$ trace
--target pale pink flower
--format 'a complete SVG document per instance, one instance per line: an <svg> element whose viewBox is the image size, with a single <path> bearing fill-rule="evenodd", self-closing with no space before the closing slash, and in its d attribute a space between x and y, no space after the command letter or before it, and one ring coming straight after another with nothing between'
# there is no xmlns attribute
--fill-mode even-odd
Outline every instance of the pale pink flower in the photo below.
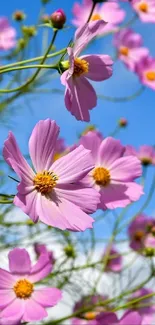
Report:
<svg viewBox="0 0 155 325"><path fill-rule="evenodd" d="M126 28L127 29L123 29L114 35L114 44L117 48L118 54L119 59L123 61L128 68L132 71L136 70L135 69L136 64L142 59L148 56L149 55L149 51L147 48L143 47L142 48L143 42L142 38L140 34L134 32L132 29Z"/></svg>
<svg viewBox="0 0 155 325"><path fill-rule="evenodd" d="M64 86L66 86L65 97L65 104L67 109L75 116L77 120L88 121L90 120L89 110L93 109L97 104L97 98L96 93L92 85L88 82L87 78L96 81L102 81L107 79L111 77L112 73L112 66L113 62L109 55L87 55L79 56L84 47L96 36L99 29L105 26L105 23L102 21L98 21L90 24L86 24L83 26L78 28L75 34L74 44L73 48L68 47L69 62L62 62L62 66L66 68L61 77L61 81Z"/></svg>
<svg viewBox="0 0 155 325"><path fill-rule="evenodd" d="M147 22L154 23L155 23L155 1L153 0L132 0L131 3L131 4L133 8L139 16L142 22L147 23Z"/></svg>
<svg viewBox="0 0 155 325"><path fill-rule="evenodd" d="M100 5L98 3L95 7L94 11L90 20L90 22L93 21L103 20L108 23L107 24L104 28L100 29L99 33L97 34L102 35L103 35L108 32L113 31L116 29L117 25L123 21L125 16L125 11L121 8L120 7L118 3L114 1L110 1L112 2L107 2ZM72 21L74 25L78 27L86 23L90 14L92 6L92 0L83 0L82 4L75 2L73 8L73 14L75 18Z"/></svg>
<svg viewBox="0 0 155 325"><path fill-rule="evenodd" d="M155 90L155 58L147 57L140 61L136 66L135 70L142 84L143 84L154 90Z"/></svg>
<svg viewBox="0 0 155 325"><path fill-rule="evenodd" d="M28 322L40 321L48 315L45 308L51 307L57 304L61 297L61 291L56 288L37 288L35 284L46 277L51 271L51 267L52 267L47 254L41 254L39 258L37 263L32 267L31 262L28 252L24 249L14 248L9 254L9 271L3 270L5 269L0 269L0 307L1 311L0 315L2 324L18 324L22 320ZM6 320L6 323L3 322Z"/></svg>
<svg viewBox="0 0 155 325"><path fill-rule="evenodd" d="M137 157L141 162L143 166L148 166L152 164L154 165L155 163L154 158L155 160L155 150L153 146L145 145L140 146L138 150L137 150L133 147L129 145L127 145L126 148L124 155L126 156L131 155L133 155Z"/></svg>
<svg viewBox="0 0 155 325"><path fill-rule="evenodd" d="M134 182L137 177L141 176L142 172L141 164L137 158L133 156L123 157L123 155L125 148L121 145L120 141L110 137L102 140L96 135L89 132L86 136L81 137L80 142L83 146L91 151L92 156L95 167L85 178L83 182L99 191L101 195L100 203L97 208L104 209L114 209L118 207L125 207L130 203L138 200L143 193L142 186Z"/></svg>
<svg viewBox="0 0 155 325"><path fill-rule="evenodd" d="M13 48L16 44L16 38L15 40L16 34L16 30L12 27L11 27L7 18L5 17L0 17L0 50L8 50Z"/></svg>
<svg viewBox="0 0 155 325"><path fill-rule="evenodd" d="M110 250L109 247L107 247L104 253L103 258L104 260L104 257L106 262L107 260L106 266L104 270L106 272L114 272L116 273L121 271L122 269L122 257L120 253L114 248L116 247L110 247ZM108 259L106 260L107 257L106 256L108 253Z"/></svg>
<svg viewBox="0 0 155 325"><path fill-rule="evenodd" d="M88 228L92 228L93 219L86 214L96 211L97 205L99 201L99 195L94 189L88 188L80 182L94 166L91 159L90 151L86 150L81 146L57 160L53 163L52 161L54 156L56 143L60 129L54 121L47 119L37 123L33 131L29 141L29 151L35 171L29 166L20 151L13 134L10 131L8 139L5 142L3 152L4 158L9 165L15 170L21 181L18 187L18 192L14 199L14 204L19 207L36 223L39 219L46 224L62 229L67 229L75 231L83 231Z"/></svg>
<svg viewBox="0 0 155 325"><path fill-rule="evenodd" d="M45 253L43 254L47 254L52 265L55 263L55 259L53 251L49 251L46 246L46 245L38 243L35 243L34 245L34 249L36 254L38 257L42 254Z"/></svg>

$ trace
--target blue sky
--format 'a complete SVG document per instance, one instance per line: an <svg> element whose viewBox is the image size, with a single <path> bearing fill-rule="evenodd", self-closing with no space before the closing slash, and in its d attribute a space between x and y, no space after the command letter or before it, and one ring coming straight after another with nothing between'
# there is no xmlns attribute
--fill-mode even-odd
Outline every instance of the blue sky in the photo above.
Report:
<svg viewBox="0 0 155 325"><path fill-rule="evenodd" d="M2 148L4 140L6 139L9 128L13 131L23 152L27 154L27 142L32 129L38 120L48 118L55 119L61 130L61 135L65 138L67 143L71 144L76 141L78 135L88 123L78 122L66 109L64 104L63 95L59 95L50 93L50 94L28 96L19 100L10 106L10 114L4 117L0 124L0 147ZM132 101L120 103L113 103L106 101L98 100L98 106L91 111L91 123L96 125L107 137L114 129L120 117L126 117L129 123L127 128L120 131L116 137L120 139L123 144L131 144L137 147L143 144L155 145L155 93L150 89L145 89L142 95ZM127 70L120 61L114 65L114 72L112 78L102 83L94 83L95 88L97 93L101 95L116 96L122 97L132 95L140 88L139 79ZM24 10L27 15L27 19L25 24L34 24L38 16L40 8L40 0L31 1L23 0L9 1L2 1L1 6L1 16L8 16L10 20L13 12L17 9ZM74 28L71 24L71 19L72 15L71 11L74 1L70 0L65 1L59 0L53 0L46 6L46 13L50 14L55 10L59 8L63 8L67 16L67 25L71 27L60 32L56 44L58 50L67 44L74 33ZM155 45L154 41L155 29L155 24L143 24L137 21L133 25L134 29L142 34L145 46L149 47L152 55L155 56ZM86 51L90 53L114 54L112 47L112 37L105 37L104 39L96 40ZM60 83L59 79L49 81L48 88L55 88L63 90L63 86ZM147 179L146 194L150 185L155 169L150 166ZM129 3L122 4L127 10L127 20L132 16ZM41 51L40 42L41 44L41 30L35 45ZM149 207L148 213L152 213L155 208L153 202ZM31 43L30 52L32 57L34 49L33 43ZM138 208L145 199L146 198L142 198L138 204ZM40 51L36 56L42 54ZM1 86L5 86L2 81ZM18 25L13 23L15 27ZM10 188L10 180L9 182L9 190Z"/></svg>

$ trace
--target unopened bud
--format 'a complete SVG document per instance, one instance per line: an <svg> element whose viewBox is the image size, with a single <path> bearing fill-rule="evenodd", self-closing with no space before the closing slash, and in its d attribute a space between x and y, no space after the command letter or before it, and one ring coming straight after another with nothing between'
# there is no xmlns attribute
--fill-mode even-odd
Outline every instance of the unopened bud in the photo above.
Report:
<svg viewBox="0 0 155 325"><path fill-rule="evenodd" d="M35 36L37 32L35 26L23 26L22 29L23 34L26 36L31 37Z"/></svg>
<svg viewBox="0 0 155 325"><path fill-rule="evenodd" d="M14 12L13 15L13 19L16 21L21 21L25 20L26 16L24 12L19 10L18 10Z"/></svg>
<svg viewBox="0 0 155 325"><path fill-rule="evenodd" d="M20 38L18 41L17 47L22 50L23 49L26 47L27 43L27 42L24 38Z"/></svg>
<svg viewBox="0 0 155 325"><path fill-rule="evenodd" d="M52 0L41 0L42 4L46 4L50 2Z"/></svg>
<svg viewBox="0 0 155 325"><path fill-rule="evenodd" d="M143 252L143 254L147 257L154 257L155 255L155 248L153 247L146 247Z"/></svg>
<svg viewBox="0 0 155 325"><path fill-rule="evenodd" d="M118 122L120 127L126 127L128 123L127 119L123 118L121 118Z"/></svg>
<svg viewBox="0 0 155 325"><path fill-rule="evenodd" d="M45 23L49 23L50 19L50 16L48 14L44 14L41 18L41 20L40 18L41 22Z"/></svg>
<svg viewBox="0 0 155 325"><path fill-rule="evenodd" d="M75 258L76 256L75 251L73 246L69 245L65 247L64 246L64 251L67 257L71 258Z"/></svg>
<svg viewBox="0 0 155 325"><path fill-rule="evenodd" d="M61 9L59 9L55 11L50 17L50 19L52 23L53 28L60 29L62 29L66 21L66 16L63 10Z"/></svg>

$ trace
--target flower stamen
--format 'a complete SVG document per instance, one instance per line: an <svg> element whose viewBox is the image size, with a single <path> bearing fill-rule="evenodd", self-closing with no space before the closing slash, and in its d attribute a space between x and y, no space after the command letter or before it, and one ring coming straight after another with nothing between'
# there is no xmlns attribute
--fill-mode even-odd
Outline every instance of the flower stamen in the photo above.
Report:
<svg viewBox="0 0 155 325"><path fill-rule="evenodd" d="M155 71L147 71L146 74L146 78L150 81L155 81Z"/></svg>
<svg viewBox="0 0 155 325"><path fill-rule="evenodd" d="M119 52L121 55L128 56L129 52L129 51L128 47L122 46L121 46L119 50Z"/></svg>
<svg viewBox="0 0 155 325"><path fill-rule="evenodd" d="M134 235L134 239L137 241L141 241L144 237L145 234L143 230L137 230Z"/></svg>
<svg viewBox="0 0 155 325"><path fill-rule="evenodd" d="M74 61L74 71L73 76L78 77L84 74L88 73L89 69L89 64L86 60L78 58L75 58Z"/></svg>
<svg viewBox="0 0 155 325"><path fill-rule="evenodd" d="M41 173L37 173L34 179L33 178L33 183L37 191L44 195L49 194L56 185L58 178L58 176L52 172L45 171Z"/></svg>
<svg viewBox="0 0 155 325"><path fill-rule="evenodd" d="M110 174L109 170L103 167L98 167L94 169L93 173L93 177L97 185L103 186L107 186L110 182Z"/></svg>
<svg viewBox="0 0 155 325"><path fill-rule="evenodd" d="M27 299L30 298L30 297L33 292L33 284L27 280L25 279L24 279L17 281L17 282L13 288L13 289L15 293L17 298L23 299Z"/></svg>
<svg viewBox="0 0 155 325"><path fill-rule="evenodd" d="M138 7L140 11L144 12L142 13L147 13L148 11L148 4L145 2L141 2Z"/></svg>
<svg viewBox="0 0 155 325"><path fill-rule="evenodd" d="M92 21L95 21L102 20L102 17L97 13L93 15L92 16L90 20Z"/></svg>

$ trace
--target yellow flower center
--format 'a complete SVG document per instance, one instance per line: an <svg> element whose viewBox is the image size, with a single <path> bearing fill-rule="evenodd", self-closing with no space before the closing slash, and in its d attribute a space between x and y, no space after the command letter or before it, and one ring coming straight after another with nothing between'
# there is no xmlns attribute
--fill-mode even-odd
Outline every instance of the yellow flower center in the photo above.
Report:
<svg viewBox="0 0 155 325"><path fill-rule="evenodd" d="M55 186L57 182L58 178L59 177L52 172L45 171L42 173L37 173L33 181L35 187L37 191L44 195L50 193Z"/></svg>
<svg viewBox="0 0 155 325"><path fill-rule="evenodd" d="M147 13L148 11L148 4L145 2L141 2L138 7L140 11L144 12L142 13Z"/></svg>
<svg viewBox="0 0 155 325"><path fill-rule="evenodd" d="M128 56L129 52L129 49L127 47L123 46L121 48L120 46L119 52L121 55Z"/></svg>
<svg viewBox="0 0 155 325"><path fill-rule="evenodd" d="M89 64L86 60L78 58L75 58L74 61L74 71L73 76L78 77L82 75L83 74L84 74L88 73L89 69Z"/></svg>
<svg viewBox="0 0 155 325"><path fill-rule="evenodd" d="M94 312L86 312L84 315L85 319L88 320L94 320L96 316L96 313Z"/></svg>
<svg viewBox="0 0 155 325"><path fill-rule="evenodd" d="M93 15L92 16L90 20L93 21L102 20L102 17L97 13Z"/></svg>
<svg viewBox="0 0 155 325"><path fill-rule="evenodd" d="M146 72L146 78L150 81L155 81L155 71L150 71Z"/></svg>
<svg viewBox="0 0 155 325"><path fill-rule="evenodd" d="M33 284L27 280L25 279L24 279L17 281L17 282L13 288L14 291L17 297L18 298L22 299L26 299L30 297L33 292Z"/></svg>
<svg viewBox="0 0 155 325"><path fill-rule="evenodd" d="M145 166L147 166L151 164L152 164L152 159L147 157L142 157L144 158L140 158L141 163Z"/></svg>
<svg viewBox="0 0 155 325"><path fill-rule="evenodd" d="M98 167L94 169L93 173L93 177L97 185L104 186L108 185L110 182L110 174L109 170L103 167Z"/></svg>
<svg viewBox="0 0 155 325"><path fill-rule="evenodd" d="M143 238L145 234L143 230L137 230L134 235L134 239L138 241L141 241Z"/></svg>

